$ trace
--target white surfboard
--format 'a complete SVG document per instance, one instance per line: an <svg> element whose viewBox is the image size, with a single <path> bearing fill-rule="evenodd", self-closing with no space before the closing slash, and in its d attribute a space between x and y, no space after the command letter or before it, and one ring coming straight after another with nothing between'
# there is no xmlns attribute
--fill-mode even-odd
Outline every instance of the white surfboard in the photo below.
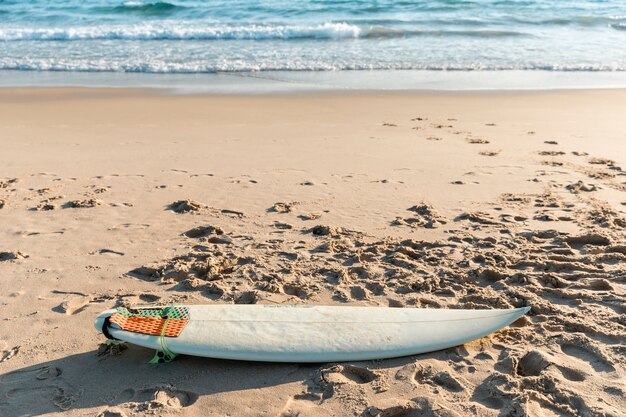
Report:
<svg viewBox="0 0 626 417"><path fill-rule="evenodd" d="M332 362L380 359L418 354L453 347L483 337L508 325L528 312L530 308L479 310L392 308L336 306L246 305L188 305L189 320L177 337L154 336L122 330L116 324L108 323L106 330L114 338L151 349L162 350L162 342L172 353L225 359L279 362ZM106 319L117 311L108 310L99 315L94 326L101 331Z"/></svg>

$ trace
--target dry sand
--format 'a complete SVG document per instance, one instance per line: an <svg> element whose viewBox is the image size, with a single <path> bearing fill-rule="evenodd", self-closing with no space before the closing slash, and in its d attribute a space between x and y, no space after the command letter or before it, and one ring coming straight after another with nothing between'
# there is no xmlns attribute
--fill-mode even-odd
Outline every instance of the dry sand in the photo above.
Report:
<svg viewBox="0 0 626 417"><path fill-rule="evenodd" d="M68 89L4 90L0 97L0 416L20 415L334 416L619 416L625 411L626 231L626 91L594 91L493 93L339 93L298 96L167 96L148 91ZM171 303L278 303L375 305L410 308L481 308L533 306L529 315L508 328L465 346L434 353L385 361L310 365L251 363L184 357L165 365L148 365L152 352L142 348L98 349L104 338L91 325L96 314L115 305Z"/></svg>

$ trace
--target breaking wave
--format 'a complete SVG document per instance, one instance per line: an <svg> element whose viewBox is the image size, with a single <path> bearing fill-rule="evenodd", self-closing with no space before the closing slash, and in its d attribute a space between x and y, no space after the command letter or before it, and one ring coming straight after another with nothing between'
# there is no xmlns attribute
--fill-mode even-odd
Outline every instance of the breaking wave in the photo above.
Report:
<svg viewBox="0 0 626 417"><path fill-rule="evenodd" d="M185 25L178 22L160 22L135 25L74 27L68 28L55 27L51 28L8 28L0 29L0 41L62 41L85 40L248 40L331 39L388 38L423 36L485 37L483 38L520 36L526 35L521 32L502 30L413 30L396 29L378 26L363 27L345 23L328 23L307 26L289 25L243 25L239 26L221 25Z"/></svg>

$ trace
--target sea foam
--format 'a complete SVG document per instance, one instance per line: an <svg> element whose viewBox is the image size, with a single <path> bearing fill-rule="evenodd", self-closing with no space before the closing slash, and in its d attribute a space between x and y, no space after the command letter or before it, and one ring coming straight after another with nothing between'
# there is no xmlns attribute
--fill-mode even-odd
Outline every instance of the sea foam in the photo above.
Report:
<svg viewBox="0 0 626 417"><path fill-rule="evenodd" d="M97 40L270 40L305 39L334 39L357 38L364 34L360 27L344 23L326 23L315 25L265 25L255 24L238 26L205 24L201 25L174 21L130 25L113 25L91 26L64 28L59 27L45 28L8 28L0 29L0 41L21 41L25 40L48 41Z"/></svg>

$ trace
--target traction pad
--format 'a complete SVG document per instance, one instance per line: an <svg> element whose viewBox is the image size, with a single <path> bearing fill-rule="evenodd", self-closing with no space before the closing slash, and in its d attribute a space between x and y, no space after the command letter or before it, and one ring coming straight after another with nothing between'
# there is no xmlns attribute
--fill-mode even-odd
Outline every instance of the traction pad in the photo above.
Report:
<svg viewBox="0 0 626 417"><path fill-rule="evenodd" d="M149 308L129 308L121 307L117 308L117 312L110 316L109 321L115 324L125 331L157 336L178 337L186 325L189 321L189 311L188 307L173 306L167 307Z"/></svg>

